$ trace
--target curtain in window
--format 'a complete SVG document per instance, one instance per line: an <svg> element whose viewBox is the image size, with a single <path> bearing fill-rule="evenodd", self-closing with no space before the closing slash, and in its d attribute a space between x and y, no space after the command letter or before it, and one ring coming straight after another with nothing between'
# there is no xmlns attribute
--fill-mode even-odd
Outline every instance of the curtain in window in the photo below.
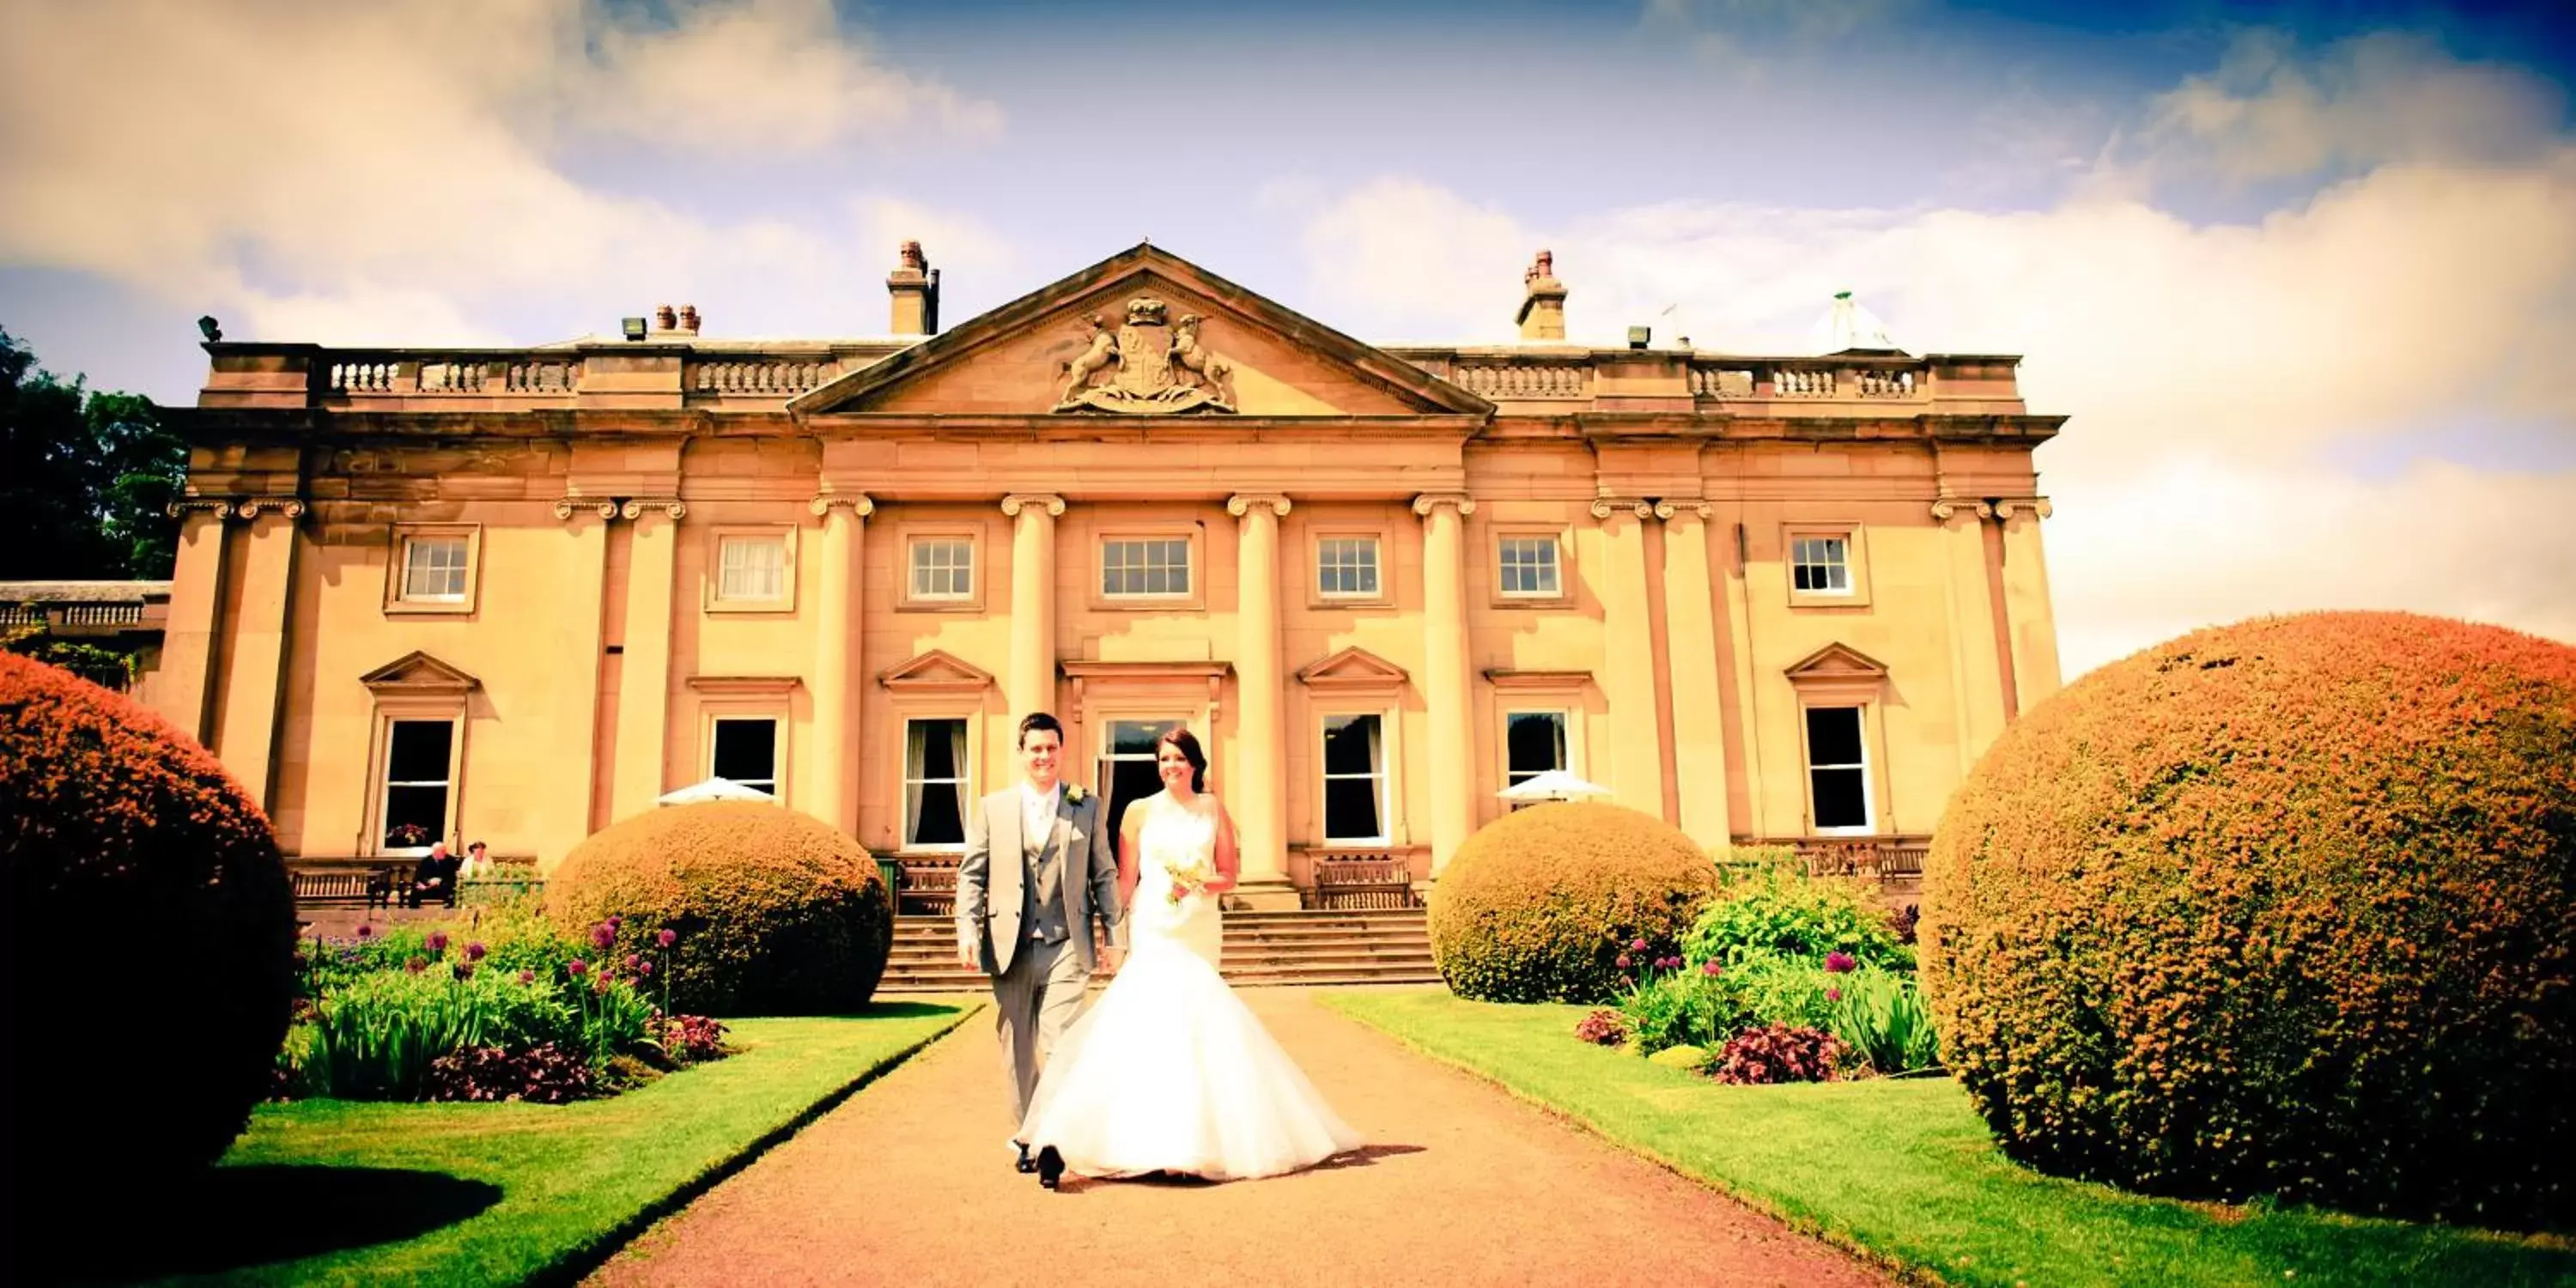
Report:
<svg viewBox="0 0 2576 1288"><path fill-rule="evenodd" d="M949 723L950 762L958 781L952 795L956 805L958 833L962 838L967 832L968 790L967 755L967 721L959 720Z"/></svg>
<svg viewBox="0 0 2576 1288"><path fill-rule="evenodd" d="M916 843L921 829L924 780L926 776L929 723L924 721L911 721L906 724L907 740L905 764L905 845Z"/></svg>

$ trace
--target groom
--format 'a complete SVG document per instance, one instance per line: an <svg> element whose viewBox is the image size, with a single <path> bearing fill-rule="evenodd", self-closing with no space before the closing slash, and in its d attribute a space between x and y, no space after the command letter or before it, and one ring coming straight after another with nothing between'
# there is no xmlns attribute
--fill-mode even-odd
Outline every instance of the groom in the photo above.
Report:
<svg viewBox="0 0 2576 1288"><path fill-rule="evenodd" d="M1014 1130L1025 1119L1043 1061L1078 1009L1095 964L1094 910L1108 927L1112 946L1098 949L1102 964L1113 970L1128 933L1118 897L1116 853L1096 796L1059 780L1064 731L1054 716L1040 711L1021 719L1016 743L1025 778L1014 788L983 797L968 821L966 850L958 871L956 909L960 962L992 976L1002 1054L1014 1085ZM1035 1171L1026 1142L1014 1137L1020 1172Z"/></svg>

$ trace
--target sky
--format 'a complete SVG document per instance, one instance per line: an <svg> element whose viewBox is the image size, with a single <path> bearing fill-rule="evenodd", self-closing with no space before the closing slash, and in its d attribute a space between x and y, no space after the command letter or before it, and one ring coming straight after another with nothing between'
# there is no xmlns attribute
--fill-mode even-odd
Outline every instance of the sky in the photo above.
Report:
<svg viewBox="0 0 2576 1288"><path fill-rule="evenodd" d="M2198 626L2313 608L2404 608L2576 639L2576 5L2149 1L2116 6L1863 0L1243 4L851 3L805 0L0 0L0 324L56 372L187 404L206 371L193 319L211 312L230 338L353 344L530 344L604 332L659 303L695 302L712 337L881 334L896 244L919 238L940 270L948 326L1146 238L1347 333L1379 343L1506 342L1531 252L1553 249L1574 339L1616 344L1632 324L1730 353L1806 354L1833 291L1851 290L1911 352L2017 352L2030 408L2072 417L2038 456L2053 596L2069 676Z"/></svg>

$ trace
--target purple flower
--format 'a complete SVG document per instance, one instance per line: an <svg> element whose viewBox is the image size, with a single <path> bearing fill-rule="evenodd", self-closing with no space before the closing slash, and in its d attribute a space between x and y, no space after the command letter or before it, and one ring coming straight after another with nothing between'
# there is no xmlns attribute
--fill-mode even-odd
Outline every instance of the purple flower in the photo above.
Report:
<svg viewBox="0 0 2576 1288"><path fill-rule="evenodd" d="M1683 959L1678 956L1670 956L1658 960L1657 966L1662 969L1679 969L1683 964Z"/></svg>
<svg viewBox="0 0 2576 1288"><path fill-rule="evenodd" d="M536 980L536 973L531 969L523 969L518 975L518 982L523 985L532 985Z"/></svg>
<svg viewBox="0 0 2576 1288"><path fill-rule="evenodd" d="M433 931L427 936L426 945L432 954L442 953L448 946L450 941L448 934L444 931Z"/></svg>
<svg viewBox="0 0 2576 1288"><path fill-rule="evenodd" d="M610 922L603 922L595 925L590 934L590 938L595 947L604 952L613 946L617 932L614 924Z"/></svg>
<svg viewBox="0 0 2576 1288"><path fill-rule="evenodd" d="M612 932L622 929L623 918L621 914L614 914L605 920Z"/></svg>
<svg viewBox="0 0 2576 1288"><path fill-rule="evenodd" d="M1630 956L1624 953L1615 958L1615 965L1620 969L1624 970L1632 967L1632 960Z"/></svg>
<svg viewBox="0 0 2576 1288"><path fill-rule="evenodd" d="M588 963L581 959L575 959L566 964L567 973L575 978L581 978L588 970Z"/></svg>
<svg viewBox="0 0 2576 1288"><path fill-rule="evenodd" d="M452 963L451 971L454 978L460 981L470 978L474 972L474 966L469 962L460 962Z"/></svg>
<svg viewBox="0 0 2576 1288"><path fill-rule="evenodd" d="M424 971L428 963L424 958L415 955L409 958L406 963L406 970L413 974L418 974Z"/></svg>
<svg viewBox="0 0 2576 1288"><path fill-rule="evenodd" d="M636 971L642 960L638 954L628 954L625 959L626 968L630 971Z"/></svg>
<svg viewBox="0 0 2576 1288"><path fill-rule="evenodd" d="M361 924L357 929L356 933L358 938L362 940L370 938L373 934L372 926L368 924Z"/></svg>
<svg viewBox="0 0 2576 1288"><path fill-rule="evenodd" d="M636 968L639 974L645 976L649 976L653 970L653 963L648 960L640 963Z"/></svg>
<svg viewBox="0 0 2576 1288"><path fill-rule="evenodd" d="M1702 964L1703 975L1713 977L1722 973L1723 968L1719 962L1712 960Z"/></svg>
<svg viewBox="0 0 2576 1288"><path fill-rule="evenodd" d="M603 973L594 979L593 984L594 993L605 994L611 988L611 980Z"/></svg>
<svg viewBox="0 0 2576 1288"><path fill-rule="evenodd" d="M1827 973L1839 974L1853 971L1859 965L1853 956L1839 951L1829 952L1825 960L1824 968Z"/></svg>
<svg viewBox="0 0 2576 1288"><path fill-rule="evenodd" d="M1824 994L1828 1002L1839 1002L1842 998L1842 991L1837 987L1829 987Z"/></svg>
<svg viewBox="0 0 2576 1288"><path fill-rule="evenodd" d="M1638 938L1630 946L1632 952L1643 953L1650 947L1649 942L1643 938Z"/></svg>
<svg viewBox="0 0 2576 1288"><path fill-rule="evenodd" d="M486 955L487 951L485 945L478 941L465 944L464 953L468 961L479 961Z"/></svg>
<svg viewBox="0 0 2576 1288"><path fill-rule="evenodd" d="M656 942L659 947L667 949L675 944L677 936L674 930L666 928L659 931L656 936Z"/></svg>

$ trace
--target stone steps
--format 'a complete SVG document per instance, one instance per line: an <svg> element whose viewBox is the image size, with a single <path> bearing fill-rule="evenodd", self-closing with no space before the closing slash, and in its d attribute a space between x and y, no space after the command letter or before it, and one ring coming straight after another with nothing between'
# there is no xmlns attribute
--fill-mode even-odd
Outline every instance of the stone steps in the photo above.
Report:
<svg viewBox="0 0 2576 1288"><path fill-rule="evenodd" d="M1239 986L1396 984L1436 982L1440 979L1430 951L1426 914L1420 909L1394 910L1283 910L1227 912L1220 970L1225 979ZM986 991L990 980L980 972L960 967L954 959L954 920L943 916L899 916L881 994Z"/></svg>

